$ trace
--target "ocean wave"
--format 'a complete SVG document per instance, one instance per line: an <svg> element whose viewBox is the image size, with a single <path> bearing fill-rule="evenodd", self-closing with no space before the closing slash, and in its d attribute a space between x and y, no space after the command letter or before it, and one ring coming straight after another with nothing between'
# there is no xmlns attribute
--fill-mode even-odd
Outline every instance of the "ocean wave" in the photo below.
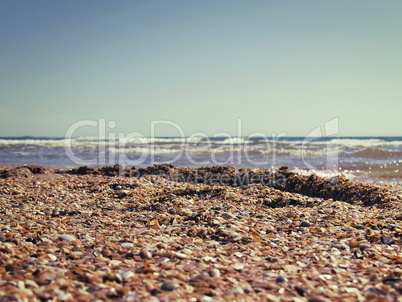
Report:
<svg viewBox="0 0 402 302"><path fill-rule="evenodd" d="M392 140L390 139L392 138L377 138L355 139L339 139L338 141L338 145L340 146L352 148L357 148L361 147L370 148L377 147L375 148L382 147L391 147L402 148L402 139L398 137L397 137Z"/></svg>
<svg viewBox="0 0 402 302"><path fill-rule="evenodd" d="M264 156L269 156L275 154L283 156L292 156L323 157L338 152L338 156L374 159L402 158L402 138L312 138L311 142L306 142L304 138L290 138L282 137L277 140L266 140L259 137L246 138L242 137L214 137L192 136L187 138L181 137L157 137L153 138L137 137L118 138L112 137L93 137L78 137L69 139L61 138L34 138L30 137L18 138L0 138L0 150L7 150L15 148L30 147L57 149L68 147L75 149L105 149L114 152L141 153L147 152L157 154L181 152L187 151L193 153L223 153L244 152Z"/></svg>
<svg viewBox="0 0 402 302"><path fill-rule="evenodd" d="M402 156L402 151L391 151L375 148L366 148L363 150L357 151L350 154L350 156L367 158L372 159L388 159L401 158Z"/></svg>
<svg viewBox="0 0 402 302"><path fill-rule="evenodd" d="M59 148L64 147L64 140L56 139L42 140L44 139L0 139L0 148L5 146L9 147L16 146L43 146L53 148Z"/></svg>

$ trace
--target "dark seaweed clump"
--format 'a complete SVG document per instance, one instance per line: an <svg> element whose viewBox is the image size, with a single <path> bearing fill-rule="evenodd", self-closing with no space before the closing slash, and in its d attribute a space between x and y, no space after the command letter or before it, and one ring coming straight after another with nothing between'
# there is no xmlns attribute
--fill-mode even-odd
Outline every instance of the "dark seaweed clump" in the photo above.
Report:
<svg viewBox="0 0 402 302"><path fill-rule="evenodd" d="M276 171L272 171L267 169L237 169L231 166L206 166L197 168L177 167L170 164L159 164L143 168L132 167L132 168L123 169L121 165L117 165L97 168L84 166L73 169L63 173L83 175L87 174L111 176L137 177L152 176L159 176L173 181L184 182L195 184L230 186L234 187L255 184L259 184L277 189L283 191L294 193L299 193L307 196L344 201L350 203L362 202L365 206L386 203L392 195L387 188L380 188L371 184L365 184L351 181L343 176L328 178L319 177L314 174L307 176L290 171L286 166L282 167Z"/></svg>

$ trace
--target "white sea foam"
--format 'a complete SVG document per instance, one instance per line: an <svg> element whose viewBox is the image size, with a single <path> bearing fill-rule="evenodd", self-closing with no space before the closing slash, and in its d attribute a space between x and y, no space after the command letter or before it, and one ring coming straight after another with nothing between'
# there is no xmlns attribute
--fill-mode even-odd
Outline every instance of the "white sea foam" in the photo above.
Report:
<svg viewBox="0 0 402 302"><path fill-rule="evenodd" d="M0 146L14 146L18 145L20 146L24 145L27 146L31 145L32 146L44 146L52 148L55 148L64 147L64 140L57 139L53 140L30 139L29 139L0 139Z"/></svg>
<svg viewBox="0 0 402 302"><path fill-rule="evenodd" d="M64 151L66 144L70 145L73 151L79 158L88 159L98 158L99 154L109 156L124 153L136 157L140 155L153 155L163 159L173 157L180 153L177 162L172 163L177 165L189 163L188 158L192 157L199 162L212 162L216 155L222 162L222 158L234 159L228 163L239 163L241 158L241 167L266 167L254 163L268 162L276 165L287 165L292 168L300 169L300 173L311 174L311 171L302 168L311 167L317 167L316 175L332 177L334 172L322 171L326 166L328 159L339 157L339 167L343 167L342 174L349 178L354 179L372 175L366 167L372 167L394 163L401 163L402 149L402 138L352 138L314 139L308 143L304 144L304 138L282 138L278 140L263 140L255 138L235 137L218 137L192 136L188 138L172 137L149 138L139 137L125 137L121 138L117 137L78 137L69 139L57 138L0 138L0 161L10 163L40 163L46 165L52 158L52 165L68 165L72 163ZM399 166L393 166L391 172L384 169L377 171L375 175L382 175L402 178ZM151 156L142 165L153 165Z"/></svg>
<svg viewBox="0 0 402 302"><path fill-rule="evenodd" d="M239 144L243 145L248 143L249 141L244 138L240 137L229 137L231 138L227 138L222 141L213 141L213 143L217 144L234 145L239 145Z"/></svg>
<svg viewBox="0 0 402 302"><path fill-rule="evenodd" d="M368 138L366 139L339 139L338 144L341 146L353 148L364 147L362 148L376 147L374 148L383 147L389 147L402 148L402 140L394 140L390 141L383 139L372 138Z"/></svg>
<svg viewBox="0 0 402 302"><path fill-rule="evenodd" d="M153 154L172 154L179 153L182 151L181 150L165 148L156 148L136 147L122 147L124 148L116 147L112 147L108 149L109 152L114 153L138 154L144 154L148 155Z"/></svg>

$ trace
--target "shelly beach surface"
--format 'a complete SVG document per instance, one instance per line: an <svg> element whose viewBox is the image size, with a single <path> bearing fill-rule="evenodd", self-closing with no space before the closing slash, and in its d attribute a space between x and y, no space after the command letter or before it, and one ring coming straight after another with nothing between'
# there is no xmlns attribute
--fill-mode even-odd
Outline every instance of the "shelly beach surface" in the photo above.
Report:
<svg viewBox="0 0 402 302"><path fill-rule="evenodd" d="M356 183L342 177L324 179L314 175L302 176L283 167L277 171L240 169L219 166L195 168L180 168L169 165L157 165L146 168L123 169L117 165L113 167L62 169L32 166L2 166L0 170L0 301L315 301L402 301L402 252L401 248L402 226L401 187Z"/></svg>

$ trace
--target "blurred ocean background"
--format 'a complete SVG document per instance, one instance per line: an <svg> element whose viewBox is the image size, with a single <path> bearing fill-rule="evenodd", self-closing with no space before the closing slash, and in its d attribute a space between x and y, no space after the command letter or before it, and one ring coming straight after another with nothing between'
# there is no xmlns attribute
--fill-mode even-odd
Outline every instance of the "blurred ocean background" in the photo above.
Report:
<svg viewBox="0 0 402 302"><path fill-rule="evenodd" d="M149 138L143 137L121 138L78 137L70 139L51 137L0 137L0 163L21 165L32 164L60 167L74 167L83 165L94 166L121 164L125 167L137 166L142 167L160 163L170 163L174 165L193 167L209 165L230 165L239 168L261 168L276 169L285 165L297 172L304 174L315 173L320 176L331 176L341 174L352 180L397 183L402 182L402 137L345 137L335 138L323 137L319 138L293 137L266 138L260 137L220 137L192 136L187 138L173 137L165 137Z"/></svg>

